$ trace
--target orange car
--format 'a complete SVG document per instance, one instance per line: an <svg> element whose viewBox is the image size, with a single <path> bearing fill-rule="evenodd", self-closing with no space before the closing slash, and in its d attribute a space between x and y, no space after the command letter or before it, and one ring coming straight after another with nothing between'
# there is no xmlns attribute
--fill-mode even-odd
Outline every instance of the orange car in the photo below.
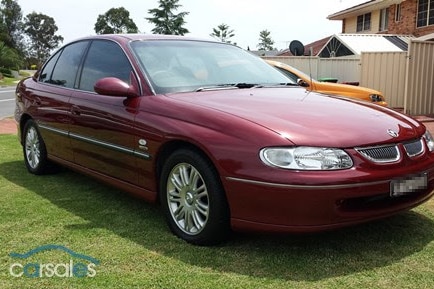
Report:
<svg viewBox="0 0 434 289"><path fill-rule="evenodd" d="M289 78L303 86L311 88L311 90L325 94L336 95L359 99L365 101L371 102L383 106L387 106L385 99L381 92L369 88L345 84L334 83L326 82L320 82L314 79L312 79L307 75L291 66L280 62L270 60L266 60L266 62L275 67Z"/></svg>

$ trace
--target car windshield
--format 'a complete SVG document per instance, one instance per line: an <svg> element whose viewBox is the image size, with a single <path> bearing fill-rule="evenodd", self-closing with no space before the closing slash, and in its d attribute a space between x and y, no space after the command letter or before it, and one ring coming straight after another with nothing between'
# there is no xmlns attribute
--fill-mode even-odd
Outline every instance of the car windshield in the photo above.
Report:
<svg viewBox="0 0 434 289"><path fill-rule="evenodd" d="M238 88L236 89L280 85L291 85L295 84L275 69L258 57L238 47L228 44L202 41L180 40L153 40L151 41L134 41L131 46L142 68L148 76L156 93L167 93L176 92L199 91L217 89Z"/></svg>
<svg viewBox="0 0 434 289"><path fill-rule="evenodd" d="M302 79L307 80L318 81L314 78L313 78L307 74L291 66L286 69L286 66L281 67L281 66L276 65L275 68L276 68L285 75L291 79L291 80L296 81L301 78Z"/></svg>

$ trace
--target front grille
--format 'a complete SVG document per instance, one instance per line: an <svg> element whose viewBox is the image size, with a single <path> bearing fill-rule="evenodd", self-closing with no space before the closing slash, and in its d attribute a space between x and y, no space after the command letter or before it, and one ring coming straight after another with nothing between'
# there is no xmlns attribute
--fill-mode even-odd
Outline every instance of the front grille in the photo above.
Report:
<svg viewBox="0 0 434 289"><path fill-rule="evenodd" d="M425 150L424 147L423 138L409 142L400 144L394 144L383 146L372 147L360 148L355 148L356 151L369 160L378 163L389 163L398 161L401 157L401 153L406 153L410 158L415 157L423 154Z"/></svg>
<svg viewBox="0 0 434 289"><path fill-rule="evenodd" d="M414 157L423 153L424 151L424 147L421 139L408 143L406 143L405 142L404 147L408 156L410 157Z"/></svg>
<svg viewBox="0 0 434 289"><path fill-rule="evenodd" d="M357 148L356 150L365 157L373 162L382 163L394 162L400 159L400 154L398 149L396 145L393 145L389 146L381 146L377 147L361 148Z"/></svg>

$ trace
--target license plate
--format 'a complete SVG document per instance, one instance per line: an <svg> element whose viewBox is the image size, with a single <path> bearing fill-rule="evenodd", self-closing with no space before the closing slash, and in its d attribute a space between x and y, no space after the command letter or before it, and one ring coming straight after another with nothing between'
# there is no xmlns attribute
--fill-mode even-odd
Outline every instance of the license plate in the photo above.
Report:
<svg viewBox="0 0 434 289"><path fill-rule="evenodd" d="M410 194L418 191L426 189L428 184L427 179L427 175L425 172L424 174L414 175L409 176L405 178L393 180L391 183L390 190L390 196L393 197L397 197Z"/></svg>

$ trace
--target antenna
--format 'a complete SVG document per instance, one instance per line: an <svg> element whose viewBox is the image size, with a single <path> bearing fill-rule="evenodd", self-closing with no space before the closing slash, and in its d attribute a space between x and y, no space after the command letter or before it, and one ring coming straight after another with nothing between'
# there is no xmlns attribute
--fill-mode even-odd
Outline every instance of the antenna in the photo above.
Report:
<svg viewBox="0 0 434 289"><path fill-rule="evenodd" d="M314 89L314 84L312 76L312 62L311 64L312 60L313 53L313 49L312 45L309 49L309 69L310 85L311 91L315 90Z"/></svg>
<svg viewBox="0 0 434 289"><path fill-rule="evenodd" d="M304 46L301 42L297 40L292 40L289 46L289 48L290 52L295 56L304 56L304 52L305 50Z"/></svg>

